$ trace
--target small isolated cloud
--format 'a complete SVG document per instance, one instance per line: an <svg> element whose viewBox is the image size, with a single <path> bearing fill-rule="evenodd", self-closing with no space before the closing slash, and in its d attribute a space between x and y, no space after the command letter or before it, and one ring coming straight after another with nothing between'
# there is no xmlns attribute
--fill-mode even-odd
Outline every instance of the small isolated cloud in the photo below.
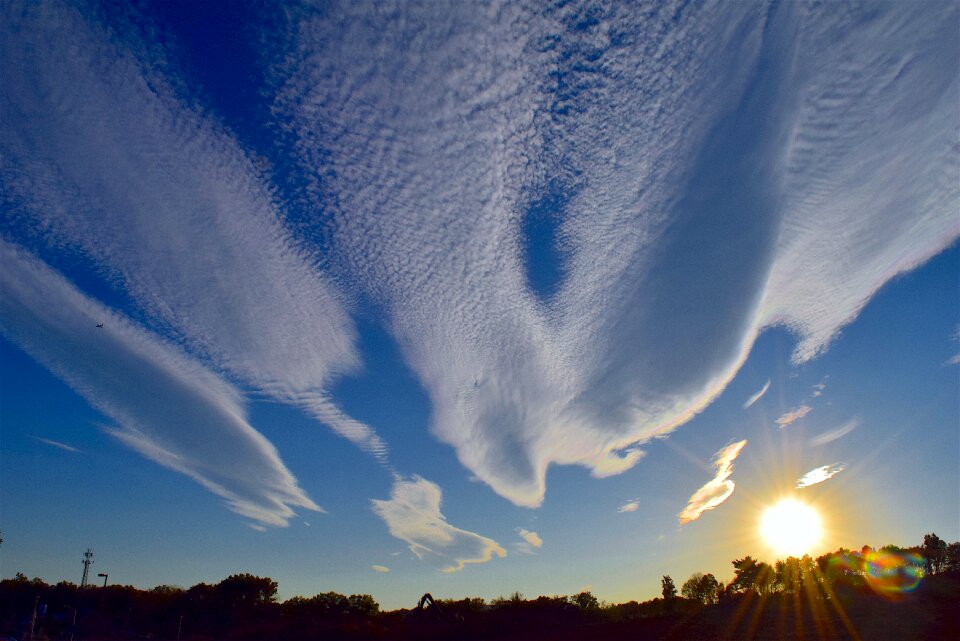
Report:
<svg viewBox="0 0 960 641"><path fill-rule="evenodd" d="M951 358L947 360L945 364L950 365L956 365L960 364L960 353L958 353ZM956 330L950 337L954 342L960 342L960 325Z"/></svg>
<svg viewBox="0 0 960 641"><path fill-rule="evenodd" d="M679 515L680 525L684 525L699 518L703 512L716 508L731 496L736 486L729 478L733 470L733 462L747 443L746 439L727 446L716 453L713 460L713 464L717 471L715 477L703 486L692 495L686 507Z"/></svg>
<svg viewBox="0 0 960 641"><path fill-rule="evenodd" d="M845 469L846 465L842 463L833 463L835 464L821 466L810 471L805 474L797 480L796 488L799 489L805 488L828 480Z"/></svg>
<svg viewBox="0 0 960 641"><path fill-rule="evenodd" d="M860 418L854 418L849 421L838 428L818 435L811 439L810 444L817 446L824 445L837 440L851 432L860 425Z"/></svg>
<svg viewBox="0 0 960 641"><path fill-rule="evenodd" d="M743 409L747 409L756 403L759 399L763 397L769 389L772 382L768 379L761 389L747 399L743 406Z"/></svg>
<svg viewBox="0 0 960 641"><path fill-rule="evenodd" d="M812 411L812 407L807 405L803 405L795 409L785 413L776 420L776 422L781 429L804 417Z"/></svg>
<svg viewBox="0 0 960 641"><path fill-rule="evenodd" d="M813 386L813 390L812 395L813 398L817 398L822 395L823 392L826 387L826 376L820 383Z"/></svg>
<svg viewBox="0 0 960 641"><path fill-rule="evenodd" d="M639 500L634 499L627 502L622 505L618 508L618 512L621 513L636 512L639 507Z"/></svg>
<svg viewBox="0 0 960 641"><path fill-rule="evenodd" d="M535 548L541 548L543 544L541 537L535 532L526 530L522 528L518 528L518 533L525 542Z"/></svg>
<svg viewBox="0 0 960 641"><path fill-rule="evenodd" d="M40 437L32 437L37 441L69 452L78 453L80 452L80 450L70 445L57 441Z"/></svg>
<svg viewBox="0 0 960 641"><path fill-rule="evenodd" d="M523 540L523 542L514 543L513 547L517 552L525 554L533 554L535 549L541 548L543 544L541 537L535 532L527 530L523 528L517 528L517 532Z"/></svg>
<svg viewBox="0 0 960 641"><path fill-rule="evenodd" d="M507 552L494 540L450 525L440 510L442 493L438 485L415 475L411 480L396 479L389 500L371 500L374 512L386 522L391 535L407 543L410 550L421 560L428 560L440 566L441 571L449 573L459 571L467 564L488 562L494 555L503 558Z"/></svg>
<svg viewBox="0 0 960 641"><path fill-rule="evenodd" d="M387 567L382 565L373 565L372 564L371 569L379 573L389 573L391 569Z"/></svg>

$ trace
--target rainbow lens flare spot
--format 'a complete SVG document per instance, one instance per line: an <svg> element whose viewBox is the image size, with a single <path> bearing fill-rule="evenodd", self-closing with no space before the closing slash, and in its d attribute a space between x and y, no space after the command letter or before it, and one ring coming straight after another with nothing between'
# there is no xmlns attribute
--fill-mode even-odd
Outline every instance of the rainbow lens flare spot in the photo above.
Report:
<svg viewBox="0 0 960 641"><path fill-rule="evenodd" d="M903 551L866 550L861 552L855 552L838 556L831 559L831 570L842 575L862 577L865 583L878 594L892 598L912 591L918 587L924 575L924 566L923 559L918 553Z"/></svg>

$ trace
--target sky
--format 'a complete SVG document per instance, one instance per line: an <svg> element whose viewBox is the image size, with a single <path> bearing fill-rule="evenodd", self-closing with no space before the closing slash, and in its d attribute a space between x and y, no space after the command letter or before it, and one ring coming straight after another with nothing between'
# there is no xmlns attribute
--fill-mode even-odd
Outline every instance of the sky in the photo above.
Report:
<svg viewBox="0 0 960 641"><path fill-rule="evenodd" d="M248 571L279 581L281 598L331 591L372 594L384 608L412 607L424 591L442 597L573 594L587 589L610 603L653 598L665 573L679 583L696 570L729 579L735 557L777 558L756 533L763 509L782 497L795 496L819 510L826 531L815 553L846 547L919 544L925 532L960 540L960 12L956 3L512 2L66 3L49 1L0 4L0 335L0 572L79 582L86 548L110 581L144 587L214 582Z"/></svg>

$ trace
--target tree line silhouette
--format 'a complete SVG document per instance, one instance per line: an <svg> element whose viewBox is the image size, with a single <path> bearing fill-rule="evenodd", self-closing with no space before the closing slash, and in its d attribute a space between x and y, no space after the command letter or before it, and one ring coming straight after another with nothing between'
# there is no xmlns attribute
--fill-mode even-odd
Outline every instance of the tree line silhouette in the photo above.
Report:
<svg viewBox="0 0 960 641"><path fill-rule="evenodd" d="M0 582L0 634L22 639L155 639L264 641L270 639L584 639L792 638L960 638L960 542L948 544L934 534L926 534L922 545L906 548L897 547L842 549L817 557L789 557L770 564L748 557L732 561L733 576L725 585L712 574L694 573L677 589L671 575L661 577L662 597L643 602L601 603L591 592L526 599L520 592L487 601L483 598L435 599L425 594L416 608L384 612L370 595L329 592L278 602L276 581L249 574L235 574L214 585L201 583L187 589L161 585L149 591L121 585L81 588L65 580L53 585L20 574Z"/></svg>

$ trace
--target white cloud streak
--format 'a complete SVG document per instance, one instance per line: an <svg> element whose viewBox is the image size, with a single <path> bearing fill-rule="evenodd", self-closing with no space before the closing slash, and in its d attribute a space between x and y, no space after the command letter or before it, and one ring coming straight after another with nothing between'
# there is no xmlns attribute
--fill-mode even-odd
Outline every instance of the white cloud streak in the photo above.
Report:
<svg viewBox="0 0 960 641"><path fill-rule="evenodd" d="M733 463L747 443L746 439L732 444L720 450L714 455L713 465L716 469L715 477L695 492L689 500L687 505L678 516L681 526L699 518L706 511L716 508L728 499L735 490L735 483L729 479L733 471Z"/></svg>
<svg viewBox="0 0 960 641"><path fill-rule="evenodd" d="M32 437L37 441L56 448L73 453L78 453L81 451L75 447L59 441L54 440L41 437Z"/></svg>
<svg viewBox="0 0 960 641"><path fill-rule="evenodd" d="M454 447L463 465L503 496L520 505L539 505L549 464L582 464L598 477L623 472L641 458L636 445L675 429L702 409L730 382L762 328L786 324L801 339L794 358L802 361L820 352L884 282L942 250L957 236L957 78L940 63L956 45L956 7L939 4L922 13L891 4L870 15L784 3L768 8L745 3L659 8L644 16L626 7L543 9L540 3L487 6L452 4L439 13L429 2L373 11L366 3L335 3L323 12L294 11L277 82L279 116L289 123L304 170L314 175L313 199L332 216L333 239L342 257L337 273L380 304L408 363L431 396L434 434ZM529 242L553 244L562 258L562 282L545 298L529 285L526 262ZM550 196L558 192L556 237L527 239L522 222L531 203Z"/></svg>
<svg viewBox="0 0 960 641"><path fill-rule="evenodd" d="M825 465L811 470L798 479L796 483L796 488L801 489L827 481L845 469L846 465L842 463L833 463L835 464Z"/></svg>
<svg viewBox="0 0 960 641"><path fill-rule="evenodd" d="M358 368L354 328L341 297L313 264L314 258L284 230L272 189L253 161L220 123L183 103L164 74L160 50L138 42L118 44L116 35L93 23L77 9L53 1L16 8L6 4L1 41L5 97L2 101L4 182L20 200L18 215L42 230L47 243L80 248L119 287L129 293L157 328L173 331L191 351L274 398L295 404L362 448L383 459L387 448L370 427L343 415L324 391L329 380Z"/></svg>
<svg viewBox="0 0 960 641"><path fill-rule="evenodd" d="M390 572L390 568L386 566L380 565L371 565L371 569L379 573L388 573Z"/></svg>
<svg viewBox="0 0 960 641"><path fill-rule="evenodd" d="M811 439L810 444L816 446L822 446L837 440L847 435L859 426L861 422L859 418L854 418L837 428L820 434Z"/></svg>
<svg viewBox="0 0 960 641"><path fill-rule="evenodd" d="M764 396L769 389L772 382L768 379L766 383L762 387L759 391L749 397L742 407L746 409L750 407L755 404L758 400Z"/></svg>
<svg viewBox="0 0 960 641"><path fill-rule="evenodd" d="M436 484L415 475L411 480L395 479L389 500L371 499L373 510L387 525L391 535L405 542L411 551L420 559L436 565L446 574L462 570L467 564L486 563L496 556L503 558L507 553L501 546L491 539L450 525L441 511L441 490Z"/></svg>
<svg viewBox="0 0 960 641"><path fill-rule="evenodd" d="M0 240L3 268L0 272L0 328L8 338L66 382L89 403L118 424L106 431L150 460L188 476L224 500L231 510L253 521L253 526L286 526L296 507L320 511L282 462L273 446L247 422L238 391L174 347L79 292L74 286L21 249Z"/></svg>
<svg viewBox="0 0 960 641"><path fill-rule="evenodd" d="M781 415L775 421L779 427L781 429L790 425L804 417L812 411L812 407L807 405L803 405Z"/></svg>

